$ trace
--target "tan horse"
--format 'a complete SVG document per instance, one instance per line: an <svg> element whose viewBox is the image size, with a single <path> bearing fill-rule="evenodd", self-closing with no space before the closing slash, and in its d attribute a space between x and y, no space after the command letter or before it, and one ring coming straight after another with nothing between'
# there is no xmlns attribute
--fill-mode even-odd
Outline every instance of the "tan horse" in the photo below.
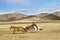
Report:
<svg viewBox="0 0 60 40"><path fill-rule="evenodd" d="M22 27L11 26L10 29L13 29L13 34L15 34L15 31L20 31L24 33L25 31L26 33L26 29Z"/></svg>

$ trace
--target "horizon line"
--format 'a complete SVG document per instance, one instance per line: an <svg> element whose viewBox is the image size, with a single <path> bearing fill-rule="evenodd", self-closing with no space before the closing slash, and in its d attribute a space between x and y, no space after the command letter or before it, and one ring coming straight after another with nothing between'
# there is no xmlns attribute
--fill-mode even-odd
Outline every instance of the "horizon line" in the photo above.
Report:
<svg viewBox="0 0 60 40"><path fill-rule="evenodd" d="M2 14L9 14L18 13L30 15L38 14L43 13L49 13L52 14L50 13L60 12L60 11L48 12L38 12L31 14L31 13L19 12L15 12L17 11L13 12L0 12L0 16Z"/></svg>

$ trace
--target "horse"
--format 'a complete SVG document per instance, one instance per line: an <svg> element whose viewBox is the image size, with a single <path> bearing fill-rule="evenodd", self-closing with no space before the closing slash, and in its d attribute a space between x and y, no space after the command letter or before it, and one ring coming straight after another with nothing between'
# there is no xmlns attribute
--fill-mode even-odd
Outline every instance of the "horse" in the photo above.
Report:
<svg viewBox="0 0 60 40"><path fill-rule="evenodd" d="M21 26L17 27L18 26L11 26L10 29L13 29L13 34L15 34L15 31L20 31L24 33L25 32L27 32L27 30Z"/></svg>
<svg viewBox="0 0 60 40"><path fill-rule="evenodd" d="M30 25L25 27L26 30L30 30L28 29L32 30L33 27L34 31L37 31L37 28L32 24Z"/></svg>
<svg viewBox="0 0 60 40"><path fill-rule="evenodd" d="M33 21L32 24L35 29L35 31L40 30L44 30L40 28L42 27L37 26Z"/></svg>

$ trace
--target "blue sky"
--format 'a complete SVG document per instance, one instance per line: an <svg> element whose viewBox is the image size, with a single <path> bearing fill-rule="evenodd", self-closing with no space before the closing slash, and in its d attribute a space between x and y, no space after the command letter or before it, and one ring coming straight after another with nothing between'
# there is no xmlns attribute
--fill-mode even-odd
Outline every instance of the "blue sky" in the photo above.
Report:
<svg viewBox="0 0 60 40"><path fill-rule="evenodd" d="M51 12L60 11L60 0L0 0L0 13L11 12L22 12L28 14L34 14L44 12Z"/></svg>

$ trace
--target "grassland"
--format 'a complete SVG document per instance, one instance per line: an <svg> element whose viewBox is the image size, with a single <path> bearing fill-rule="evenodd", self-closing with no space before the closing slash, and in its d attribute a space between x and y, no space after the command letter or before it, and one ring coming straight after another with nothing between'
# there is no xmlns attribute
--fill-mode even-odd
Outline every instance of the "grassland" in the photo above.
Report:
<svg viewBox="0 0 60 40"><path fill-rule="evenodd" d="M12 25L19 26L27 26L31 24L0 24L0 40L60 40L60 23L35 23L39 26L44 30L41 30L35 33L34 32L30 33L31 32L27 32L23 34L19 33L21 32L16 32L16 34L12 34L12 30L11 30L8 28Z"/></svg>

